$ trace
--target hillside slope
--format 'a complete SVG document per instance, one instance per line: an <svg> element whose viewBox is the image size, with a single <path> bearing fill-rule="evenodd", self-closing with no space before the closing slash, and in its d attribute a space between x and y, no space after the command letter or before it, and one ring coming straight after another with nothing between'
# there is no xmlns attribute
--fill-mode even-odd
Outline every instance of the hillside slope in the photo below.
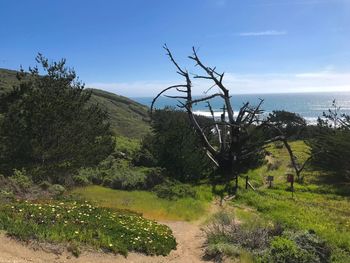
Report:
<svg viewBox="0 0 350 263"><path fill-rule="evenodd" d="M115 134L133 138L141 138L150 131L148 108L145 106L125 97L101 90L95 89L91 89L92 91L91 101L94 103L98 103L102 108L106 109L109 114L111 125L113 130Z"/></svg>
<svg viewBox="0 0 350 263"><path fill-rule="evenodd" d="M95 89L86 89L92 91L91 102L93 103L97 103L108 112L112 129L115 134L133 138L141 138L150 131L148 108L145 106L125 97L101 90ZM17 84L16 71L0 68L0 94L11 90L12 86Z"/></svg>

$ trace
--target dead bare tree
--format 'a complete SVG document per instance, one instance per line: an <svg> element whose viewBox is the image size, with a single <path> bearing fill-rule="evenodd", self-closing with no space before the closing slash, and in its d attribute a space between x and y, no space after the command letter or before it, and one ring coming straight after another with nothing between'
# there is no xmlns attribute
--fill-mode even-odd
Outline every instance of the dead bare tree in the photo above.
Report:
<svg viewBox="0 0 350 263"><path fill-rule="evenodd" d="M261 107L263 100L261 99L257 106L253 106L248 102L242 105L235 117L229 90L223 83L224 73L218 73L215 67L206 67L198 56L195 47L192 48L193 54L189 57L204 73L204 75L193 75L193 79L203 79L213 82L205 93L205 96L199 98L192 95L192 83L189 72L177 63L168 47L165 44L164 48L171 61L175 65L178 74L184 78L185 83L171 86L164 89L153 99L151 107L151 113L155 103L160 96L171 90L177 91L178 95L165 95L166 97L175 99L179 102L177 106L187 112L191 123L194 129L200 138L209 158L217 166L220 173L227 181L236 180L236 190L238 186L238 177L242 167L243 162L253 155L260 154L267 144L276 141L283 141L291 155L292 162L298 173L305 167L299 167L285 137L282 133L276 137L261 141L250 142L252 131L252 127L256 129L268 126L267 122L261 120ZM194 104L206 102L212 117L212 121L210 125L205 127L201 127L195 116L193 109ZM215 98L221 98L223 102L223 106L221 118L215 118L214 114L210 101ZM208 129L213 130L218 141L216 143L209 140L205 131ZM219 91L208 94L214 87Z"/></svg>

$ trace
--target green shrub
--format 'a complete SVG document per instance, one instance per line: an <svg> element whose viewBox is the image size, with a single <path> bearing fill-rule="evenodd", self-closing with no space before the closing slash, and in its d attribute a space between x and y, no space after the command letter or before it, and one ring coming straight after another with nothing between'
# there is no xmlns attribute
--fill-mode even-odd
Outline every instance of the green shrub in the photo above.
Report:
<svg viewBox="0 0 350 263"><path fill-rule="evenodd" d="M90 184L90 182L88 178L84 176L80 175L76 175L74 176L73 177L73 181L75 185L80 186L85 186Z"/></svg>
<svg viewBox="0 0 350 263"><path fill-rule="evenodd" d="M256 221L245 224L237 224L234 216L232 213L228 213L224 211L216 214L212 219L210 223L206 226L205 231L207 238L207 242L210 244L214 244L224 242L238 246L248 250L260 252L267 248L270 242L273 237L281 234L283 230L279 225L267 225L263 222Z"/></svg>
<svg viewBox="0 0 350 263"><path fill-rule="evenodd" d="M306 251L312 255L313 255L313 260L315 261L309 261L312 262L330 262L331 254L331 249L324 240L320 238L316 235L314 231L310 230L311 231L302 231L294 232L290 231L285 233L284 235L295 242L298 246L300 248Z"/></svg>
<svg viewBox="0 0 350 263"><path fill-rule="evenodd" d="M102 185L107 187L111 187L113 181L112 178L106 177L108 178L104 178L102 184Z"/></svg>
<svg viewBox="0 0 350 263"><path fill-rule="evenodd" d="M292 240L288 239L284 237L275 237L273 241L271 242L271 246L270 250L268 254L264 256L261 262L272 263L302 263L321 262L319 261L314 261L313 255L302 249L298 247L296 243Z"/></svg>
<svg viewBox="0 0 350 263"><path fill-rule="evenodd" d="M51 194L56 195L58 196L63 194L66 190L64 186L57 184L53 184L55 185L51 185L48 189L48 190Z"/></svg>
<svg viewBox="0 0 350 263"><path fill-rule="evenodd" d="M176 200L182 198L186 198L190 197L191 198L195 198L196 196L196 192L190 185L172 181L167 181L163 183L154 187L153 190L157 195L160 198L162 198L170 200Z"/></svg>
<svg viewBox="0 0 350 263"><path fill-rule="evenodd" d="M137 166L152 167L156 166L157 165L157 161L156 159L148 149L144 148L143 148L137 152L134 157L132 161L133 164Z"/></svg>
<svg viewBox="0 0 350 263"><path fill-rule="evenodd" d="M297 232L287 231L281 236L275 237L272 241L269 249L267 253L261 257L261 262L267 262L265 263L275 262L306 263L324 263L331 262L331 250L324 241L317 236L313 231L305 232Z"/></svg>
<svg viewBox="0 0 350 263"><path fill-rule="evenodd" d="M128 138L123 136L117 136L116 138L115 136L116 144L115 155L128 159L132 159L135 154L139 151L140 147L140 141L137 139Z"/></svg>
<svg viewBox="0 0 350 263"><path fill-rule="evenodd" d="M67 250L70 252L76 257L79 257L81 253L81 251L78 243L76 242L72 242L68 245Z"/></svg>
<svg viewBox="0 0 350 263"><path fill-rule="evenodd" d="M151 255L167 255L171 250L176 248L176 242L169 227L162 225L150 220L145 219L140 216L120 210L112 210L105 208L96 207L86 202L82 203L72 202L62 202L53 201L43 203L17 202L7 205L0 206L0 229L7 231L7 233L23 240L35 239L43 242L47 242L69 244L69 250L77 256L80 252L80 246L87 246L125 255L130 251L136 251Z"/></svg>
<svg viewBox="0 0 350 263"><path fill-rule="evenodd" d="M156 168L149 168L146 172L145 185L145 189L152 189L153 187L162 183L165 181L165 171L164 169L159 167L154 167Z"/></svg>
<svg viewBox="0 0 350 263"><path fill-rule="evenodd" d="M232 244L224 243L217 243L215 244L210 244L206 247L205 252L205 256L210 259L214 259L216 263L217 262L222 262L224 257L224 256L234 258L239 256L241 252L241 249L236 246Z"/></svg>
<svg viewBox="0 0 350 263"><path fill-rule="evenodd" d="M10 178L11 181L15 184L21 188L21 190L28 190L32 185L33 184L31 180L27 175L25 169L19 170L15 169L13 174Z"/></svg>
<svg viewBox="0 0 350 263"><path fill-rule="evenodd" d="M112 178L112 182L110 186L111 188L116 189L126 190L141 189L144 187L145 179L146 179L146 175L140 171L136 170L118 170L120 171L115 171L115 173Z"/></svg>
<svg viewBox="0 0 350 263"><path fill-rule="evenodd" d="M4 202L12 200L16 197L15 196L13 192L9 190L0 190L0 202Z"/></svg>

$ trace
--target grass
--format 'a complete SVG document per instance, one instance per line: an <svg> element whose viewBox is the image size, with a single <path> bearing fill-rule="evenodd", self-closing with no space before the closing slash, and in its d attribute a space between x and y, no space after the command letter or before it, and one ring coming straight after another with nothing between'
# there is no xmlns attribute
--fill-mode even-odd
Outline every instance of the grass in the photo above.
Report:
<svg viewBox="0 0 350 263"><path fill-rule="evenodd" d="M41 241L56 243L66 243L74 255L79 255L79 246L89 246L94 248L121 254L127 255L128 251L135 251L144 253L150 255L167 255L171 250L176 248L176 242L171 230L167 226L159 224L153 221L145 219L138 215L129 212L96 207L87 202L83 203L71 202L60 202L56 201L33 203L25 201L0 206L0 229L5 230L9 234L23 240L35 239Z"/></svg>
<svg viewBox="0 0 350 263"><path fill-rule="evenodd" d="M256 208L259 213L264 217L283 224L287 228L306 230L312 229L320 236L325 239L331 244L344 249L350 252L350 202L349 198L340 198L336 196L330 195L310 193L297 193L293 200L290 193L283 190L265 189L256 192L250 191L241 191L237 199L239 203L248 205Z"/></svg>
<svg viewBox="0 0 350 263"><path fill-rule="evenodd" d="M313 230L332 247L336 257L341 254L340 261L334 260L334 262L350 262L350 205L349 190L344 186L333 186L322 184L318 177L322 176L322 172L318 171L314 171L309 167L304 171L305 180L308 184L301 184L295 183L295 189L294 198L292 198L292 193L286 189L290 186L286 181L286 173L289 160L286 150L277 148L272 145L268 148L272 155L272 161L279 161L278 169L269 170L266 165L250 171L246 174L257 188L257 191L247 190L243 189L243 180L241 180L241 187L235 200L231 203L236 209L237 216L243 221L250 220L258 217L271 222L282 224L285 228L297 230ZM306 159L308 155L308 148L302 141L292 142L292 147L301 161ZM268 175L272 175L275 177L273 189L268 188L264 178Z"/></svg>
<svg viewBox="0 0 350 263"><path fill-rule="evenodd" d="M108 112L112 130L113 130L116 135L121 136L140 139L150 132L149 116L148 111L148 107L140 104L128 98L104 91L96 89L92 89L91 103L97 103L104 109Z"/></svg>
<svg viewBox="0 0 350 263"><path fill-rule="evenodd" d="M115 190L99 186L90 186L82 188L78 188L72 191L73 194L77 194L82 197L97 203L98 205L115 209L128 209L140 213L147 218L157 220L184 220L189 221L198 219L207 213L211 196L208 192L210 188L204 187L198 187L199 198L186 198L175 200L169 200L158 198L155 193L144 191L129 191Z"/></svg>

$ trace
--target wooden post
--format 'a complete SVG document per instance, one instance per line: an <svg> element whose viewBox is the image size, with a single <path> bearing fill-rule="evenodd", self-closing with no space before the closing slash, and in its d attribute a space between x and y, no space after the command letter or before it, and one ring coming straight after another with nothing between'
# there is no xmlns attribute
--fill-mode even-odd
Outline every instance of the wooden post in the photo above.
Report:
<svg viewBox="0 0 350 263"><path fill-rule="evenodd" d="M287 181L290 182L291 186L292 198L294 198L294 175L292 174L288 174L287 177Z"/></svg>

